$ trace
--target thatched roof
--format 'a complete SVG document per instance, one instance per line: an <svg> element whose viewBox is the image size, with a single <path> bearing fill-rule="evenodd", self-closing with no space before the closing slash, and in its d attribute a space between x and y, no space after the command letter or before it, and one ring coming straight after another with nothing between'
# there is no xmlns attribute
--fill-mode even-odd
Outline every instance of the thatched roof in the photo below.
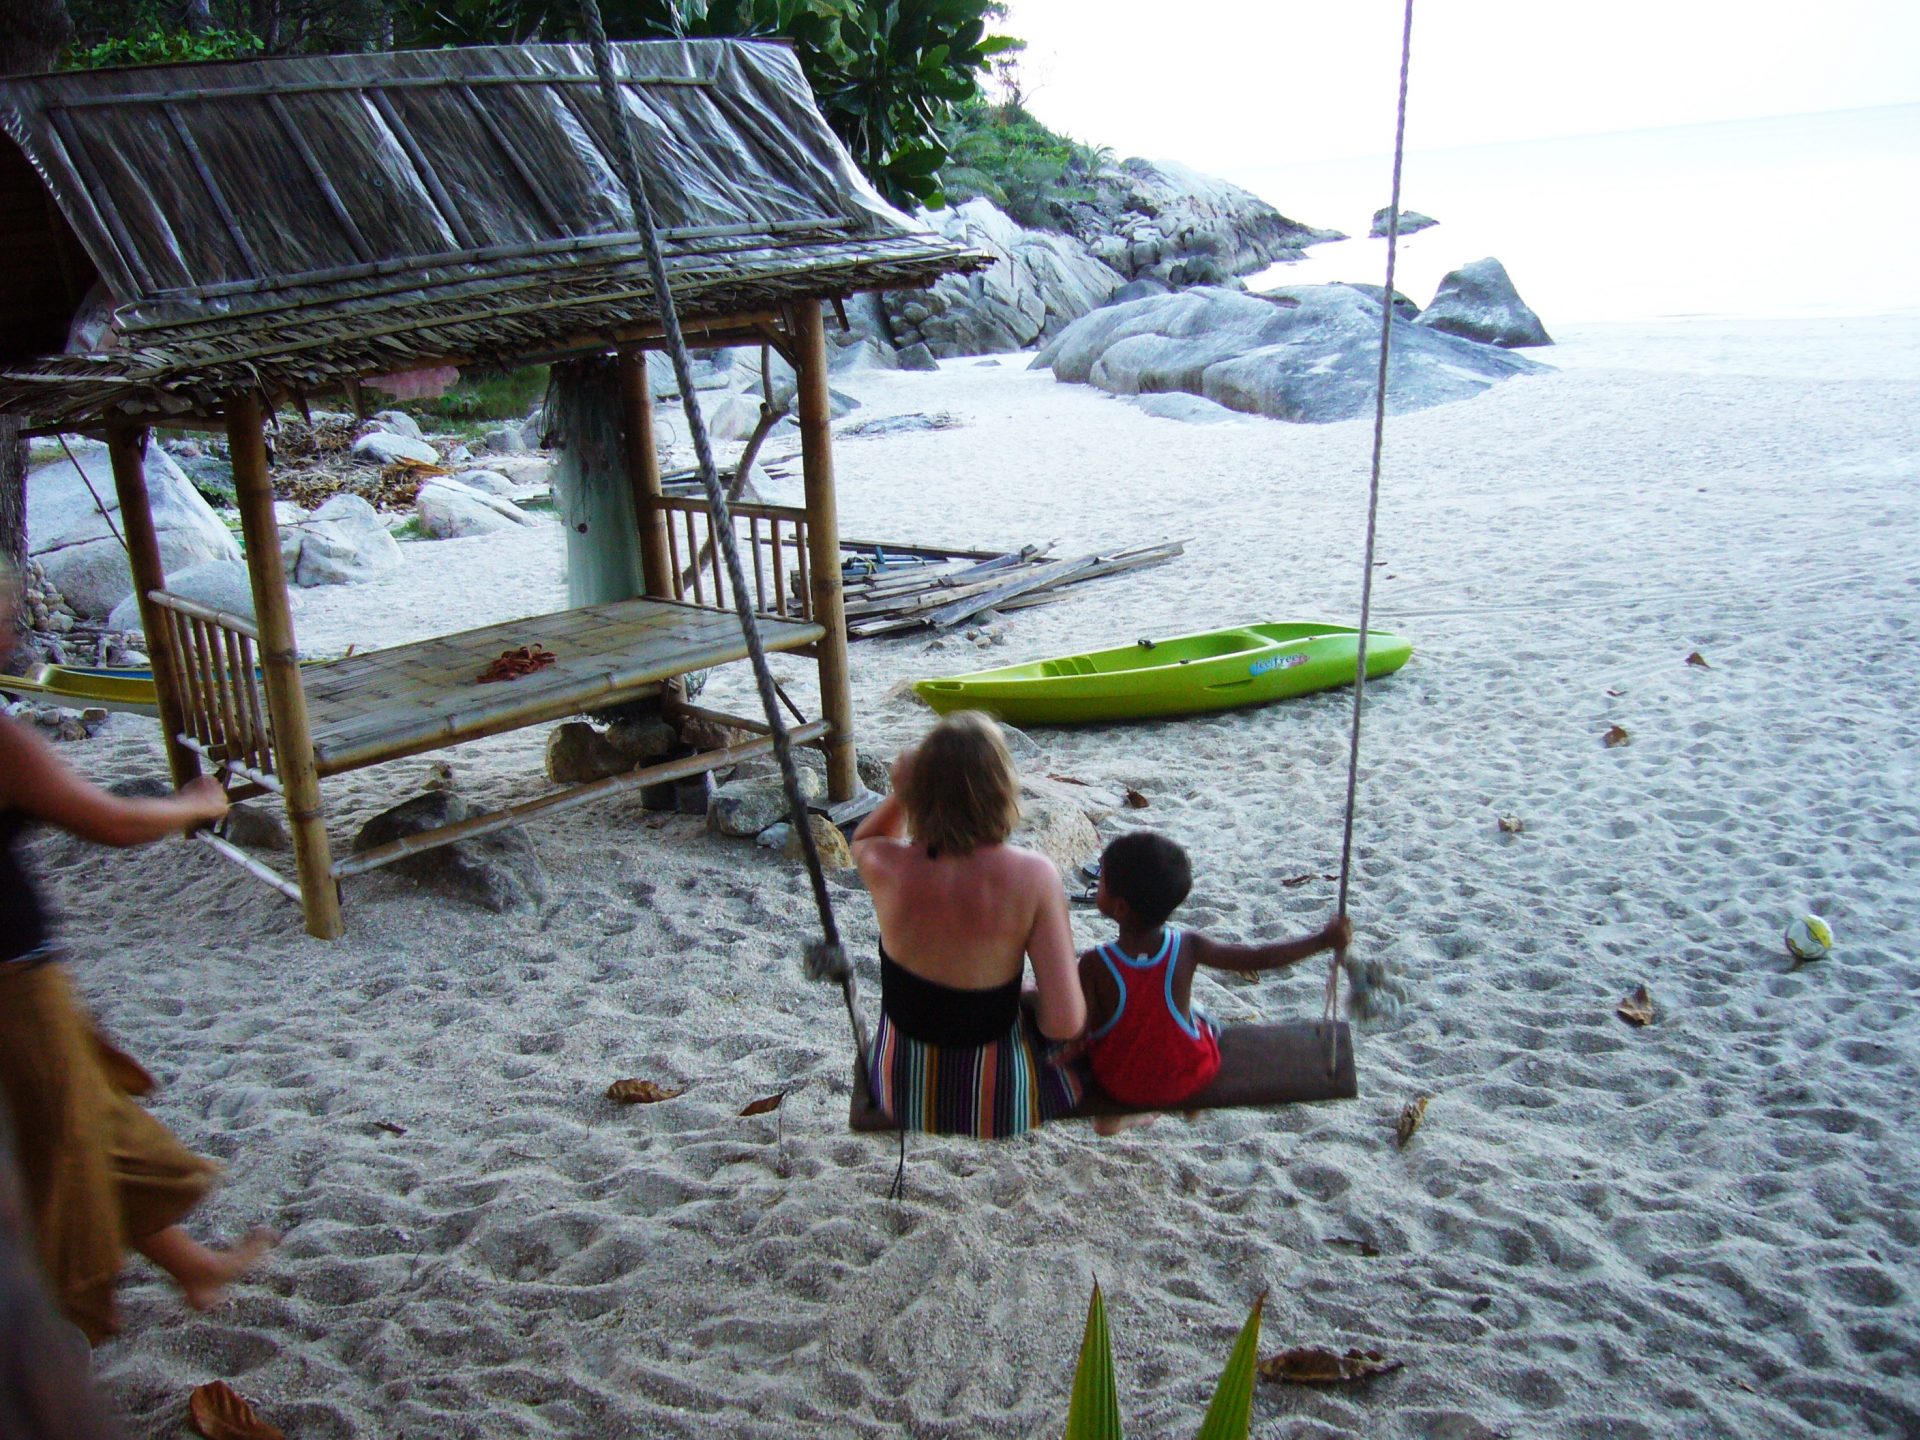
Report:
<svg viewBox="0 0 1920 1440"><path fill-rule="evenodd" d="M280 59L44 75L0 80L0 213L0 406L41 423L76 423L116 414L216 413L224 393L325 390L346 380L438 363L506 363L575 352L646 333L656 317L633 217L614 169L610 132L585 46L544 45ZM613 49L682 316L695 320L764 312L795 300L916 286L987 261L916 227L869 188L819 114L794 56L781 45L702 41L619 44ZM94 353L65 354L70 323L96 282L113 308L112 338Z"/></svg>

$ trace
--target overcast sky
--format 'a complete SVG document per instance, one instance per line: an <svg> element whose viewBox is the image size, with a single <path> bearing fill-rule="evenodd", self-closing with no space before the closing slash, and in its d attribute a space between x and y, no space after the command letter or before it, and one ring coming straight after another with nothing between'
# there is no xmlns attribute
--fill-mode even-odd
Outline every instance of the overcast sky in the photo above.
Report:
<svg viewBox="0 0 1920 1440"><path fill-rule="evenodd" d="M1408 144L1432 148L1920 101L1920 0L1416 0ZM1021 67L1031 109L1043 122L1079 140L1111 146L1118 154L1177 159L1219 175L1251 167L1390 151L1403 4L1398 0L1011 0L1007 31L1029 42Z"/></svg>

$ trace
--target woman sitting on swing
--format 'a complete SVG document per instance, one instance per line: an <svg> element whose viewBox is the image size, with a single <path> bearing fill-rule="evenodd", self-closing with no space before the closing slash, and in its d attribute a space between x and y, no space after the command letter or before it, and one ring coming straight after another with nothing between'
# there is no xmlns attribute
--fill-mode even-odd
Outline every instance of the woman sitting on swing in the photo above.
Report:
<svg viewBox="0 0 1920 1440"><path fill-rule="evenodd" d="M868 1065L873 1098L901 1129L994 1138L1016 1135L1075 1108L1086 1084L1075 1043L1085 1030L1086 1014L1061 879L1045 856L1005 843L1019 817L1017 773L996 723L979 712L960 712L942 719L919 746L902 753L893 768L893 792L856 830L851 849L873 899L881 933L882 1013ZM1034 965L1034 1004L1022 1005L1026 960Z"/></svg>

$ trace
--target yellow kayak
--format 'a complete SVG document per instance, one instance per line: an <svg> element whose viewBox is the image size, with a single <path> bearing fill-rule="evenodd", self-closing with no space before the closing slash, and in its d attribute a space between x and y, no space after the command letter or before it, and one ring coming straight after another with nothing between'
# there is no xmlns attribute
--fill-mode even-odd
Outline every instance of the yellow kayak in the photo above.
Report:
<svg viewBox="0 0 1920 1440"><path fill-rule="evenodd" d="M0 675L0 692L20 698L29 698L70 709L97 708L158 717L158 704L151 670L140 668L76 667L42 663L23 676Z"/></svg>

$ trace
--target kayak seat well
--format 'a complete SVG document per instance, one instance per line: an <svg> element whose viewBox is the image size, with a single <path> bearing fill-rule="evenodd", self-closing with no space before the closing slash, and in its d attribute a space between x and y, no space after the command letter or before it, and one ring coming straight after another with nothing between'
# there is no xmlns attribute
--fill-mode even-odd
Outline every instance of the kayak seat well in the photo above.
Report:
<svg viewBox="0 0 1920 1440"><path fill-rule="evenodd" d="M1043 662L1040 668L1042 675L1048 678L1056 678L1080 675L1087 675L1095 673L1095 667L1089 659L1083 656L1070 656Z"/></svg>
<svg viewBox="0 0 1920 1440"><path fill-rule="evenodd" d="M1251 630L1234 630L1205 635L1180 643L1175 653L1185 660L1210 659L1265 649L1274 643Z"/></svg>

